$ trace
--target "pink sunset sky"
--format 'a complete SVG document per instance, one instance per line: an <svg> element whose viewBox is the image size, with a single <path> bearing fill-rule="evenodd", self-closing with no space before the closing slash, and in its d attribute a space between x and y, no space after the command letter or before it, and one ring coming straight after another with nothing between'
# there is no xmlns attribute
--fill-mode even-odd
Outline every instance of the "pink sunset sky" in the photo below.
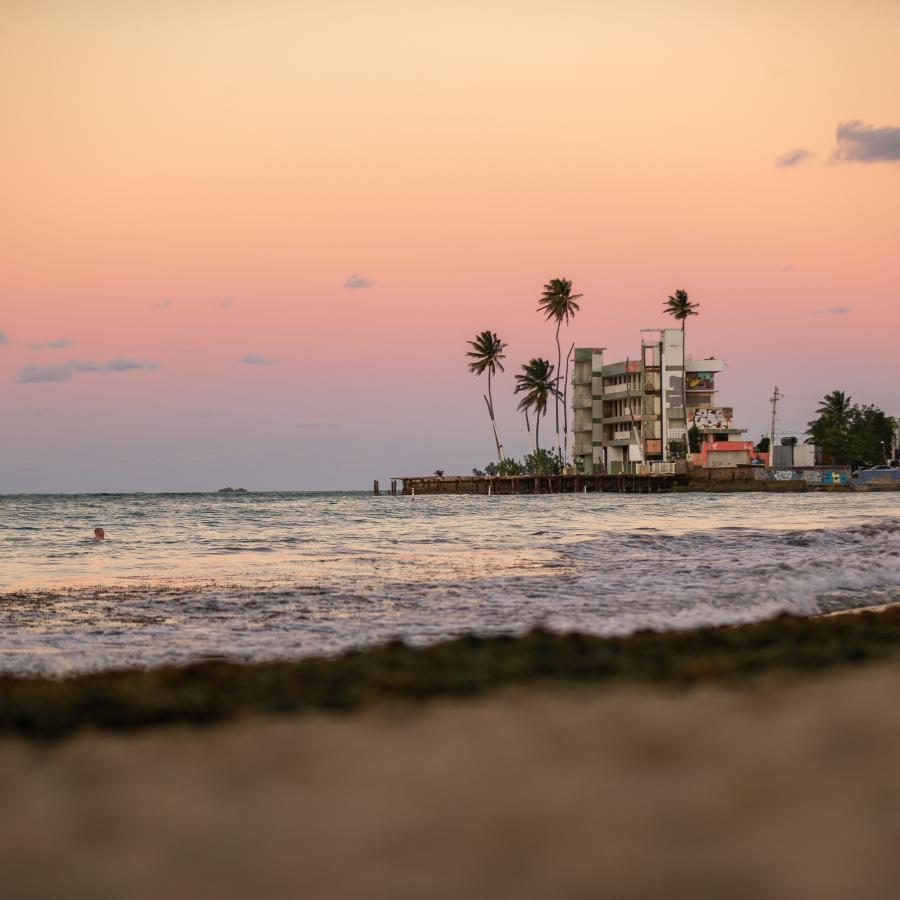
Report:
<svg viewBox="0 0 900 900"><path fill-rule="evenodd" d="M679 287L702 305L687 334L689 355L724 358L720 398L755 440L766 428L772 387L783 390L782 431L803 431L820 395L837 387L900 416L900 52L900 5L895 2L457 2L52 2L8 0L0 9L0 92L4 114L0 275L0 492L158 490L355 488L395 474L469 471L490 461L495 451L478 381L465 370L466 340L487 328L508 342L507 369L493 387L501 432L508 451L523 454L528 440L512 394L514 372L532 356L556 357L552 330L535 311L543 282L562 275L584 296L565 343L607 347L612 360L638 354L640 328L666 325L661 301Z"/></svg>

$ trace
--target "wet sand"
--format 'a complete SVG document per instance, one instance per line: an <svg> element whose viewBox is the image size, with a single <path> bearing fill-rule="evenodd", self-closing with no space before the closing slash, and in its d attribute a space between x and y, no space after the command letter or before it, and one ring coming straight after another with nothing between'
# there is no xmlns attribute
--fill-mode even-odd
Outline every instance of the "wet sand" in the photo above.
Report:
<svg viewBox="0 0 900 900"><path fill-rule="evenodd" d="M506 688L480 697L378 706L352 715L313 714L281 719L243 718L200 730L183 726L118 733L82 731L60 742L39 743L8 736L0 739L0 867L3 897L16 898L372 898L681 898L820 900L896 897L900 891L900 661L803 677L783 675L744 686L702 685L678 691L631 683Z"/></svg>

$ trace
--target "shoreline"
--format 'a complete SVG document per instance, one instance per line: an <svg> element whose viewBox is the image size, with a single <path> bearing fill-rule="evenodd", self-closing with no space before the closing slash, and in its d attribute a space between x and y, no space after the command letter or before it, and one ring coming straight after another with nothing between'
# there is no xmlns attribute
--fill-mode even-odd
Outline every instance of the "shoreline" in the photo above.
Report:
<svg viewBox="0 0 900 900"><path fill-rule="evenodd" d="M412 697L404 687L407 666L398 660L395 688L352 708L249 709L234 717L201 722L187 718L142 728L98 723L56 742L9 730L0 740L0 766L7 790L0 811L0 867L9 896L101 900L173 898L326 897L330 900L484 900L515 895L525 900L680 897L783 900L893 899L900 874L896 852L900 807L900 719L893 712L900 687L900 622L886 612L827 619L774 620L754 634L695 635L673 655L644 635L647 670L623 675L570 671L501 680L480 691L462 684ZM566 658L540 635L531 635L534 668L549 670ZM147 702L150 682L132 680L129 703ZM418 658L423 679L435 667ZM223 692L242 684L220 682Z"/></svg>
<svg viewBox="0 0 900 900"><path fill-rule="evenodd" d="M441 698L484 697L509 687L527 689L576 684L597 689L625 682L680 688L704 684L744 684L771 677L804 676L900 657L900 604L811 617L783 616L752 624L663 632L641 631L626 637L599 637L580 633L560 634L537 629L520 636L479 637L470 635L425 646L410 646L399 641L329 657L308 657L296 661L247 664L213 661L157 669L108 672L60 678L0 677L0 736L18 736L39 740L61 738L83 729L130 731L173 725L210 725L248 716L295 716L321 712L346 714L398 703L420 706Z"/></svg>

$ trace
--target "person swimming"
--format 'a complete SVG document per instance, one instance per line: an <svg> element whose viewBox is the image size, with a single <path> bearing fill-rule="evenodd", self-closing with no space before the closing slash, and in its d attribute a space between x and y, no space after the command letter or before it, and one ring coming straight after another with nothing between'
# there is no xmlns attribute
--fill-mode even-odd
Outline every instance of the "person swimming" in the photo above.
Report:
<svg viewBox="0 0 900 900"><path fill-rule="evenodd" d="M105 539L105 530L101 527L96 527L94 530L94 540L99 541Z"/></svg>

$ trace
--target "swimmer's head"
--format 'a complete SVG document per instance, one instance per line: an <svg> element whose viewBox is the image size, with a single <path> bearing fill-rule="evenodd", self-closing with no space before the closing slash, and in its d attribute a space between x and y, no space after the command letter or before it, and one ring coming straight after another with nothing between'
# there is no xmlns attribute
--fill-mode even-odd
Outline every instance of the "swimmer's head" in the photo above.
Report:
<svg viewBox="0 0 900 900"><path fill-rule="evenodd" d="M94 530L94 540L101 540L105 538L105 530L101 527L96 527Z"/></svg>

